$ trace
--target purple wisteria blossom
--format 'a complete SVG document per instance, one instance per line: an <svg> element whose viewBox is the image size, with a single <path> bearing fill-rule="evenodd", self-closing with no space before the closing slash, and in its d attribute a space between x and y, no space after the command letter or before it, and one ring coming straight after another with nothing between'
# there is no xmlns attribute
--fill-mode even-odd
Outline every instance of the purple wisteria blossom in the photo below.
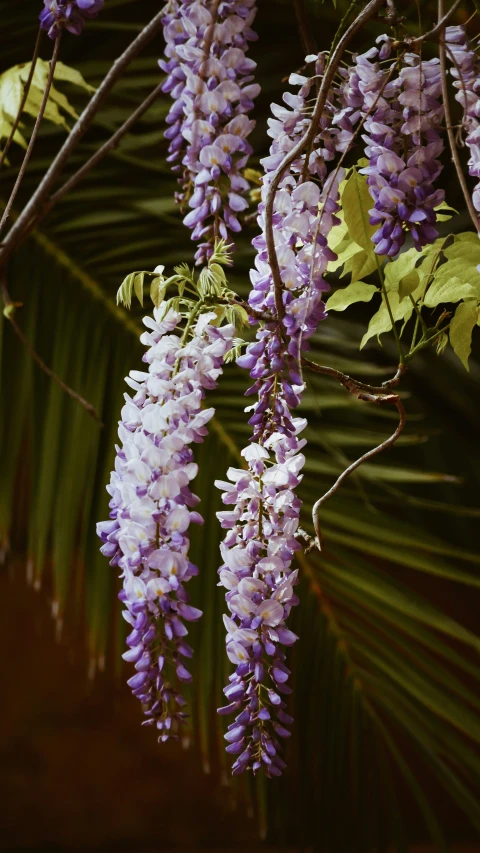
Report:
<svg viewBox="0 0 480 853"><path fill-rule="evenodd" d="M177 735L185 716L180 686L192 680L185 662L193 653L185 638L188 633L185 623L199 619L201 611L189 604L185 584L199 570L188 559L189 542L188 531L189 523L202 523L202 518L194 509L199 499L191 492L189 484L197 472L191 444L202 441L207 432L206 425L214 413L213 409L201 408L206 389L214 388L222 371L223 355L231 348L234 326L213 327L210 322L217 316L212 312L201 315L192 329L192 338L185 340L175 333L182 317L178 312L155 309L154 318L146 317L144 323L148 329L140 339L149 348L142 359L149 365L148 372L132 371L126 381L134 392L133 398L126 394L119 425L120 445L108 490L110 496L110 520L97 524L97 531L104 544L100 551L122 570L123 588L119 596L125 607L123 614L132 629L127 639L128 650L122 657L135 665L135 673L127 683L143 704L146 717L145 724L156 726L161 741Z"/></svg>
<svg viewBox="0 0 480 853"><path fill-rule="evenodd" d="M444 149L440 131L444 113L441 98L441 81L439 59L421 60L417 54L405 54L401 70L396 74L395 60L386 65L380 65L379 60L389 58L390 41L386 35L377 40L383 44L357 57L344 83L342 96L346 107L344 120L353 124L361 117L365 117L363 138L366 144L365 152L370 164L359 171L367 175L368 186L375 205L370 212L370 223L379 227L372 237L378 255L396 256L403 245L407 232L411 233L415 247L419 250L436 239L438 233L435 228L436 218L435 208L444 200L444 191L434 187L442 168L438 158Z"/></svg>
<svg viewBox="0 0 480 853"><path fill-rule="evenodd" d="M56 39L64 29L76 35L80 35L84 25L85 19L95 18L104 6L104 0L44 0L44 8L39 16L41 28L46 31L51 39Z"/></svg>
<svg viewBox="0 0 480 853"><path fill-rule="evenodd" d="M219 3L194 0L173 0L167 5L164 22L165 58L158 63L167 76L162 90L170 93L174 101L167 118L168 128L165 135L170 140L168 161L174 164L173 170L179 174L180 191L175 196L182 207L191 207L183 221L192 231L192 240L200 241L195 257L198 264L211 257L215 238L231 239L231 234L242 230L237 214L247 208L246 193L250 186L242 174L252 150L247 138L256 123L247 117L261 88L252 81L256 63L245 56L249 41L257 38L251 26L256 13L255 0L225 0Z"/></svg>
<svg viewBox="0 0 480 853"><path fill-rule="evenodd" d="M227 654L236 669L224 691L228 704L218 710L220 714L236 713L235 721L228 727L226 751L236 756L233 766L234 775L251 768L255 773L262 768L267 776L279 776L286 765L281 755L280 740L291 735L286 726L293 722L283 697L292 692L287 683L290 672L286 665L284 647L292 645L298 638L285 624L291 609L299 601L294 592L298 571L290 568L294 552L300 548L295 536L298 527L301 502L293 491L301 480L300 472L306 459L299 451L306 442L296 437L306 424L305 420L291 417L282 394L273 399L276 411L271 412L270 422L276 421L279 431L265 432L260 443L252 443L242 452L249 469L230 468L227 473L228 481L216 481L216 485L223 490L222 499L225 504L234 504L233 510L218 513L221 525L229 531L220 549L224 562L220 569L220 583L228 590L226 597L229 615L225 615Z"/></svg>
<svg viewBox="0 0 480 853"><path fill-rule="evenodd" d="M258 395L249 423L253 428L253 442L242 452L248 470L229 468L227 481L217 481L224 504L234 504L234 510L218 513L222 526L228 530L221 549L220 583L228 590L226 597L229 615L224 617L227 634L227 655L237 668L224 691L229 703L219 713L237 713L226 735L227 752L234 754L233 774L262 769L267 776L279 776L286 765L281 755L281 739L290 736L287 727L292 721L283 697L292 691L288 684L289 671L285 662L285 647L291 646L298 637L285 625L292 607L299 602L294 592L298 572L291 567L294 552L301 547L296 539L301 503L294 490L300 484L305 440L298 438L307 421L292 416L291 410L298 406L303 388L299 357L326 311L321 296L328 287L323 277L329 260L337 258L327 247L327 234L338 221L338 186L343 177L343 170L327 171L327 164L351 142L351 134L332 124L334 92L328 100L312 150L295 161L283 177L275 197L273 217L274 236L282 281L285 315L281 324L276 319L257 331L256 340L238 360L239 365L250 370L254 383L247 393ZM266 248L265 198L273 173L300 137L310 121L308 101L315 81L294 73L289 82L300 87L298 94L285 93L285 106L273 105L269 132L273 139L269 156L262 161L265 171L258 221L263 233L253 241L257 252L249 302L257 310L275 315L275 291ZM323 70L325 57L306 57L320 76Z"/></svg>
<svg viewBox="0 0 480 853"><path fill-rule="evenodd" d="M464 27L460 26L446 27L445 34L447 53L453 64L450 72L454 80L454 86L458 90L455 98L462 105L464 112L464 126L467 135L465 141L470 151L470 157L468 161L469 174L478 179L471 198L475 209L480 213L480 60L477 54L470 44Z"/></svg>
<svg viewBox="0 0 480 853"><path fill-rule="evenodd" d="M327 236L333 226L340 221L334 216L338 209L338 187L344 176L343 168L328 173L327 164L350 144L352 135L333 125L334 95L331 91L320 122L320 129L310 151L293 162L280 183L275 197L273 227L276 250L283 287L284 318L283 325L289 340L288 352L284 352L278 323L272 327L265 355L276 373L289 368L294 381L298 381L300 350L307 347L307 341L326 314L322 294L330 288L323 276L329 261L337 258L327 245ZM252 285L248 303L258 311L275 314L275 294L266 246L265 200L274 172L308 127L311 118L308 102L313 93L314 79L292 73L289 83L300 87L297 94L285 93L283 97L285 106L273 104L268 133L273 139L269 155L261 161L265 170L258 220L261 234L252 241L257 251L254 270L250 274ZM308 57L317 75L323 74L324 56ZM252 376L257 380L265 369L260 358ZM254 367L248 361L249 350L240 363L246 367Z"/></svg>

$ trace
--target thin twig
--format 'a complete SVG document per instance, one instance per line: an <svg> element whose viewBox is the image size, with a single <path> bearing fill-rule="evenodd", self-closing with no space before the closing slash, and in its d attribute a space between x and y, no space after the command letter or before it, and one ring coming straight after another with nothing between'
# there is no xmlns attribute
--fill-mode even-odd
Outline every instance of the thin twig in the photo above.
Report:
<svg viewBox="0 0 480 853"><path fill-rule="evenodd" d="M384 383L380 386L374 386L360 381L334 368L319 364L311 361L303 356L301 360L303 366L312 371L321 375L328 376L341 384L351 393L359 399L363 399L362 394L366 393L372 395L384 395L392 387L398 383L401 377L405 372L405 366L401 365L393 378Z"/></svg>
<svg viewBox="0 0 480 853"><path fill-rule="evenodd" d="M313 31L310 25L303 0L294 0L294 7L297 21L297 25L304 50L307 55L317 54L318 51Z"/></svg>
<svg viewBox="0 0 480 853"><path fill-rule="evenodd" d="M393 405L397 408L399 415L399 423L394 433L382 443L364 454L343 471L334 484L314 505L312 512L312 516L316 537L315 541L310 544L309 550L315 546L321 551L323 548L322 538L319 521L319 510L326 500L336 492L346 478L361 465L378 454L391 447L397 440L403 431L406 423L406 413L403 404L398 395L372 396L368 401L380 405ZM362 399L367 399L367 395L363 395Z"/></svg>
<svg viewBox="0 0 480 853"><path fill-rule="evenodd" d="M8 319L14 330L17 336L31 356L45 373L67 394L84 408L91 417L95 419L103 428L103 424L93 405L86 400L71 388L56 374L50 369L31 345L20 327L16 321L14 316L16 307L20 307L20 303L16 303L11 298L6 283L5 274L0 275L0 292L4 306L4 316Z"/></svg>
<svg viewBox="0 0 480 853"><path fill-rule="evenodd" d="M299 156L315 137L318 123L324 110L330 88L341 61L346 46L356 34L383 4L386 0L371 0L360 13L341 38L327 66L317 98L312 120L307 131L282 162L273 175L268 188L265 206L265 231L269 265L272 273L275 291L275 303L278 320L282 320L285 313L283 302L283 286L275 246L272 221L274 201L279 184L288 166Z"/></svg>
<svg viewBox="0 0 480 853"><path fill-rule="evenodd" d="M11 253L24 239L24 232L37 212L41 209L58 177L63 170L67 161L83 136L89 128L95 116L112 88L125 69L143 48L156 34L161 28L164 15L163 11L159 11L149 23L114 63L78 120L59 152L50 166L36 191L7 235L0 253L0 264L3 265Z"/></svg>
<svg viewBox="0 0 480 853"><path fill-rule="evenodd" d="M6 223L12 207L25 174L37 137L47 104L54 76L55 69L58 57L61 39L60 34L55 41L53 53L50 63L49 70L44 93L40 107L29 143L16 181L0 222L0 235Z"/></svg>
<svg viewBox="0 0 480 853"><path fill-rule="evenodd" d="M443 11L439 14L439 19L435 27L426 33L416 38L404 40L410 47L414 47L425 41L436 41L441 36L442 32L459 7L462 5L463 0L457 0L446 14L444 12L444 6L442 2L442 6Z"/></svg>
<svg viewBox="0 0 480 853"><path fill-rule="evenodd" d="M150 94L137 108L134 112L124 123L77 172L75 172L45 204L41 212L36 216L34 220L29 226L29 230L33 227L70 191L111 151L118 147L121 140L130 130L155 101L161 93L163 83L160 83Z"/></svg>
<svg viewBox="0 0 480 853"><path fill-rule="evenodd" d="M43 34L43 30L39 28L29 72L28 77L24 85L24 89L16 117L12 126L12 129L0 156L0 168L2 167L14 138L19 125L28 96L33 78L36 66Z"/></svg>
<svg viewBox="0 0 480 853"><path fill-rule="evenodd" d="M447 78L446 53L445 38L440 38L439 50L442 90L446 127L452 158L468 211L477 232L480 231L480 225L477 212L474 207L462 167L452 126L452 120L449 99L449 94ZM445 20L444 11L444 0L438 0L438 16L442 23Z"/></svg>

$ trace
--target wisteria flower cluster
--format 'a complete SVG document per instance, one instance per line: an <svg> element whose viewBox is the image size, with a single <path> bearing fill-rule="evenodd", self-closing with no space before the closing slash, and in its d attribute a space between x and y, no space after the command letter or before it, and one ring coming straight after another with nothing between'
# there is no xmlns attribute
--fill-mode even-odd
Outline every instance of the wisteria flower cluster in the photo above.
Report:
<svg viewBox="0 0 480 853"><path fill-rule="evenodd" d="M158 63L167 75L163 87L163 92L169 92L174 100L167 119L168 128L165 135L170 140L168 160L179 175L180 190L175 197L182 207L191 207L183 221L192 231L192 239L199 243L195 257L198 264L211 257L215 238L229 239L231 234L242 230L237 214L247 208L246 194L250 185L242 174L252 150L247 138L256 123L247 117L261 88L252 81L256 63L245 56L249 41L257 38L251 27L256 12L255 0L211 0L205 3L194 0L171 0L165 8L164 29L166 59Z"/></svg>
<svg viewBox="0 0 480 853"><path fill-rule="evenodd" d="M104 0L44 0L44 8L40 14L40 24L42 29L46 31L51 39L57 39L64 29L76 35L81 35L85 20L95 18L104 6Z"/></svg>
<svg viewBox="0 0 480 853"><path fill-rule="evenodd" d="M328 263L336 258L327 245L327 236L331 228L340 221L334 216L338 206L338 188L345 172L339 168L328 175L327 164L349 141L343 131L332 124L334 112L332 92L320 121L320 127L311 150L294 161L282 179L276 192L272 219L276 251L283 288L284 319L283 326L289 340L288 353L283 352L279 327L272 328L266 354L275 372L282 371L288 361L293 380L298 381L298 364L301 350L326 314L321 294L330 288L323 277ZM254 309L275 314L275 290L267 253L265 207L266 198L273 175L284 158L293 148L308 127L311 119L308 102L315 79L292 73L289 82L300 87L297 94L285 93L283 97L285 106L273 104L268 133L273 139L269 155L261 161L265 170L258 221L262 233L252 241L256 249L255 268L251 273L252 288L248 301ZM325 57L308 56L306 61L313 64L318 80L322 73ZM257 379L266 368L260 362L252 376ZM253 367L246 356L241 364L246 367Z"/></svg>
<svg viewBox="0 0 480 853"><path fill-rule="evenodd" d="M441 80L439 59L423 60L416 54L411 53L404 55L399 72L396 60L380 66L381 59L388 59L391 41L386 35L377 40L383 44L357 56L343 84L342 95L345 106L344 119L352 126L361 118L364 123L365 154L370 164L359 171L367 175L367 181L375 206L370 212L370 223L379 227L372 237L378 255L396 256L409 232L418 251L435 240L439 233L435 230L436 214L435 209L444 199L444 191L434 187L442 168L438 158L444 149L440 130L444 112L441 100Z"/></svg>
<svg viewBox="0 0 480 853"><path fill-rule="evenodd" d="M262 769L267 776L280 775L285 766L279 739L290 736L287 727L291 721L283 695L290 693L284 648L293 644L298 637L285 625L292 607L299 602L294 592L298 571L291 568L294 552L301 547L296 537L301 503L294 491L301 481L301 470L305 460L301 450L306 442L298 437L307 423L290 412L299 404L303 386L300 364L301 353L325 312L321 294L329 288L323 277L328 262L336 257L327 246L327 236L337 219L339 184L343 177L341 168L328 174L327 164L347 143L347 133L332 124L333 110L330 99L311 151L295 160L283 178L274 199L273 228L283 288L284 317L281 326L278 321L267 322L236 363L248 369L255 384L246 392L259 395L249 422L253 429L253 442L242 452L249 469L230 469L227 474L230 481L217 481L224 504L234 504L234 510L218 513L222 526L229 529L222 546L220 582L227 590L226 599L230 615L224 616L228 657L237 666L224 692L230 703L218 711L222 714L237 713L226 735L228 752L237 756L233 765L234 774ZM275 287L267 256L265 206L267 192L275 170L302 135L309 123L308 99L315 79L293 74L289 82L300 87L298 95L284 94L285 106L272 105L274 119L269 120L269 132L273 139L269 156L262 161L265 171L258 221L263 233L252 242L257 250L249 302L255 309L275 315ZM323 72L324 56L307 57L318 76Z"/></svg>
<svg viewBox="0 0 480 853"><path fill-rule="evenodd" d="M185 639L188 632L185 622L196 621L202 612L190 604L184 584L199 571L188 559L189 542L188 530L190 523L203 523L195 508L198 498L191 492L190 483L197 473L191 444L202 441L215 410L201 407L206 389L214 388L222 370L223 356L231 347L234 327L228 324L219 329L210 323L217 315L212 312L202 314L192 327L192 338L176 334L183 316L171 308L165 313L162 307L143 320L148 330L140 339L149 348L143 357L149 372L132 371L126 381L134 391L132 398L126 394L119 427L120 445L108 490L110 496L110 520L98 524L97 531L104 544L100 550L122 571L123 587L119 597L125 606L124 617L133 629L127 639L129 649L122 657L135 665L136 672L127 682L144 707L147 725L156 726L161 740L176 736L185 717L180 685L192 681L186 663L193 650Z"/></svg>
<svg viewBox="0 0 480 853"><path fill-rule="evenodd" d="M291 609L299 601L293 590L299 572L290 568L294 552L300 548L295 536L298 527L301 502L294 492L301 479L300 471L305 460L299 451L305 442L296 437L306 423L301 419L291 419L284 409L290 424L289 436L282 432L272 432L265 444L253 443L242 452L248 466L248 470L231 468L227 471L228 481L216 481L216 485L223 490L222 502L235 505L233 510L218 513L221 525L229 531L221 547L224 562L220 569L220 583L228 590L226 597L229 614L224 617L228 658L235 664L235 671L224 691L229 704L219 709L220 714L236 713L235 721L227 728L227 752L236 756L232 772L237 775L249 768L256 772L262 768L267 776L280 775L285 766L279 739L291 735L286 726L294 721L287 712L283 695L292 692L287 683L290 672L285 662L283 647L292 645L298 638L285 624Z"/></svg>
<svg viewBox="0 0 480 853"><path fill-rule="evenodd" d="M464 112L464 126L467 134L465 141L470 151L470 157L468 163L469 174L478 179L471 197L475 208L480 213L480 60L477 54L470 44L464 26L452 26L445 29L445 40L448 54L453 64L450 72L454 80L454 85L457 90L455 98L462 105Z"/></svg>

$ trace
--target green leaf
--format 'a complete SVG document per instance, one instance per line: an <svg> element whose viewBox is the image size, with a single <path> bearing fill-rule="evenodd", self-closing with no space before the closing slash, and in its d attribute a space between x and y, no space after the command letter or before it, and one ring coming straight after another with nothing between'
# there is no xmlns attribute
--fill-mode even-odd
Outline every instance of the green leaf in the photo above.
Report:
<svg viewBox="0 0 480 853"><path fill-rule="evenodd" d="M362 349L368 341L376 335L378 340L380 335L392 330L392 325L387 307L384 300L381 306L377 313L371 319L367 331L364 335L359 348ZM390 292L389 297L389 302L393 317L395 322L402 320L406 323L410 318L413 310L413 306L409 300L400 301L398 293Z"/></svg>
<svg viewBox="0 0 480 853"><path fill-rule="evenodd" d="M116 299L117 305L122 304L128 309L130 309L132 300L132 296L135 278L136 273L130 273L124 280L118 290Z"/></svg>
<svg viewBox="0 0 480 853"><path fill-rule="evenodd" d="M73 85L83 89L90 93L96 92L94 87L87 83L82 74L77 70L59 61L57 61L54 74L54 79L60 80L72 83Z"/></svg>
<svg viewBox="0 0 480 853"><path fill-rule="evenodd" d="M341 196L341 200L345 224L350 238L368 253L373 253L372 237L378 227L370 224L368 211L372 208L373 204L365 177L354 168L347 180Z"/></svg>
<svg viewBox="0 0 480 853"><path fill-rule="evenodd" d="M143 290L144 278L146 273L141 272L134 275L134 290L137 297L142 307L143 307Z"/></svg>
<svg viewBox="0 0 480 853"><path fill-rule="evenodd" d="M471 341L473 328L479 319L479 311L476 300L470 300L463 303L458 306L451 324L450 331L450 342L456 354L468 372L469 368L468 360L471 350Z"/></svg>
<svg viewBox="0 0 480 853"><path fill-rule="evenodd" d="M444 201L435 208L436 216L437 221L447 221L451 219L454 213L458 215L458 211L450 206L446 201ZM438 212L442 210L444 212Z"/></svg>
<svg viewBox="0 0 480 853"><path fill-rule="evenodd" d="M336 291L331 295L326 304L327 310L343 311L349 306L358 302L369 302L378 290L376 286L360 281L356 281L346 287Z"/></svg>
<svg viewBox="0 0 480 853"><path fill-rule="evenodd" d="M18 112L23 95L24 87L30 73L31 63L26 63L12 67L0 75L0 102L1 106L0 125L0 139L8 137ZM38 114L43 97L49 72L49 62L38 58L28 96L23 111L36 118ZM68 129L68 125L63 112L77 119L77 113L64 94L52 85L44 116L46 120ZM87 84L80 72L58 61L55 70L54 79L68 82L89 92L95 91L92 87ZM24 142L22 134L16 134L15 141L20 144Z"/></svg>
<svg viewBox="0 0 480 853"><path fill-rule="evenodd" d="M456 276L448 280L442 279L434 279L434 281L427 291L424 301L425 306L433 308L441 304L447 303L458 302L463 299L468 299L476 296L476 289L469 284L464 282Z"/></svg>
<svg viewBox="0 0 480 853"><path fill-rule="evenodd" d="M156 276L152 281L150 287L150 296L155 308L158 308L162 302L165 296L166 290L166 285L163 276Z"/></svg>
<svg viewBox="0 0 480 853"><path fill-rule="evenodd" d="M396 260L387 262L384 267L385 285L387 292L397 292L399 297L400 302L408 295L413 293L417 288L419 284L419 275L416 269L417 263L424 255L413 248L400 254Z"/></svg>
<svg viewBox="0 0 480 853"><path fill-rule="evenodd" d="M352 283L365 277L377 269L377 260L371 238L377 227L370 225L368 212L373 204L365 178L355 168L340 188L341 200L342 207L339 215L342 220L341 224L333 229L329 245L338 255L337 261L331 262L328 268L333 271L343 265L343 275L350 273Z"/></svg>

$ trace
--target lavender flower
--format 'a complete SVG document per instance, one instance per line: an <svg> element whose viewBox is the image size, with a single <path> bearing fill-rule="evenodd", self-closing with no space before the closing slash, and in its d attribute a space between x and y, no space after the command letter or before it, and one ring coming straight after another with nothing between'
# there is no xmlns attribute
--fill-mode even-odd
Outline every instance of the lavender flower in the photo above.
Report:
<svg viewBox="0 0 480 853"><path fill-rule="evenodd" d="M330 92L321 121L320 128L310 152L294 161L280 183L274 200L273 226L277 257L284 289L283 300L285 310L284 329L289 339L288 353L283 352L280 330L276 324L272 325L266 355L276 374L288 367L294 380L298 376L300 353L320 322L326 315L322 295L329 287L323 276L328 263L336 257L327 245L327 237L331 228L340 221L334 216L338 208L338 189L345 172L340 168L328 174L327 164L350 143L352 135L333 125L335 110L334 92ZM263 312L275 314L275 294L266 245L265 201L274 172L305 131L310 121L308 101L315 79L292 73L289 83L300 87L297 96L288 92L282 97L286 106L272 105L273 119L269 119L269 134L273 139L269 155L261 161L265 169L258 220L262 233L252 241L256 249L255 270L251 271L252 290L248 300L252 307ZM322 74L325 62L324 55L317 57L308 56L307 60L314 61L317 76ZM257 380L266 368L260 359L252 376ZM252 367L248 362L249 349L241 364Z"/></svg>
<svg viewBox="0 0 480 853"><path fill-rule="evenodd" d="M195 257L198 264L210 258L215 238L230 239L230 234L242 230L237 215L248 206L245 195L250 186L241 173L253 149L246 140L255 123L247 117L261 88L252 82L256 63L246 57L247 43L257 37L251 27L256 12L254 0L230 0L202 3L197 0L173 0L166 7L164 22L165 58L158 63L167 74L163 90L172 94L174 102L167 118L168 128L165 135L170 141L168 161L175 164L173 170L179 174L180 190L175 197L184 208L187 204L191 209L183 221L192 231L192 239L200 242Z"/></svg>
<svg viewBox="0 0 480 853"><path fill-rule="evenodd" d="M95 18L104 6L104 0L44 0L44 8L40 14L40 24L42 29L47 31L50 39L56 39L64 29L76 35L80 35L82 31L85 19Z"/></svg>
<svg viewBox="0 0 480 853"><path fill-rule="evenodd" d="M445 37L447 52L453 64L450 72L455 81L454 86L458 90L455 98L462 105L464 112L464 117L463 121L466 132L466 144L470 150L470 157L468 161L469 174L475 178L480 179L480 109L479 105L480 81L480 59L476 53L470 45L464 26L452 26L445 29ZM480 212L480 181L478 179L472 195L473 204L476 210Z"/></svg>
<svg viewBox="0 0 480 853"><path fill-rule="evenodd" d="M201 408L205 389L213 388L222 370L223 355L231 346L234 326L214 327L209 323L217 314L203 313L194 326L192 339L186 340L175 333L182 317L171 309L164 315L161 309L154 309L154 319L147 317L143 320L148 329L140 338L149 348L142 359L149 365L148 372L132 371L126 381L135 392L133 398L126 394L119 429L120 444L108 491L110 495L110 520L97 524L97 531L104 544L100 551L122 570L123 588L119 597L125 605L124 617L133 629L127 639L129 649L122 657L135 665L136 672L127 683L142 703L147 718L144 724L156 726L161 741L177 735L185 716L181 709L185 703L178 686L192 679L185 662L194 652L185 640L188 631L184 623L198 619L202 612L189 604L185 584L199 570L188 559L190 523L202 523L202 518L194 508L199 501L188 485L198 472L190 444L202 441L214 410Z"/></svg>
<svg viewBox="0 0 480 853"><path fill-rule="evenodd" d="M404 64L397 76L392 76L396 62L382 68L377 60L389 53L389 39L383 35L381 48L375 48L357 57L344 88L348 118L356 120L361 116L365 117L365 151L370 165L360 170L366 176L375 207L370 212L370 223L379 226L373 237L377 254L395 256L403 245L407 231L411 234L415 247L419 250L436 239L438 233L435 228L436 217L435 208L444 200L444 192L434 187L442 168L438 158L444 147L439 130L444 114L441 98L441 79L438 59L423 61L415 54L406 54Z"/></svg>
<svg viewBox="0 0 480 853"><path fill-rule="evenodd" d="M220 569L220 582L227 590L226 599L230 615L224 616L228 657L236 668L224 692L229 703L218 711L222 714L238 712L226 735L227 752L237 756L233 765L234 775L251 768L255 773L262 767L267 776L280 775L284 767L279 738L289 737L290 732L284 727L292 722L282 696L291 692L287 682L290 672L285 662L283 647L292 645L298 637L286 626L286 619L298 599L294 592L298 571L290 568L294 552L300 547L295 538L301 503L293 491L301 479L300 471L305 461L299 450L304 443L296 437L306 423L300 419L290 420L291 435L273 432L265 444L253 443L242 452L249 470L231 468L227 473L228 481L215 481L223 491L222 499L225 504L234 504L234 510L217 513L222 525L229 531L221 547L224 562Z"/></svg>

